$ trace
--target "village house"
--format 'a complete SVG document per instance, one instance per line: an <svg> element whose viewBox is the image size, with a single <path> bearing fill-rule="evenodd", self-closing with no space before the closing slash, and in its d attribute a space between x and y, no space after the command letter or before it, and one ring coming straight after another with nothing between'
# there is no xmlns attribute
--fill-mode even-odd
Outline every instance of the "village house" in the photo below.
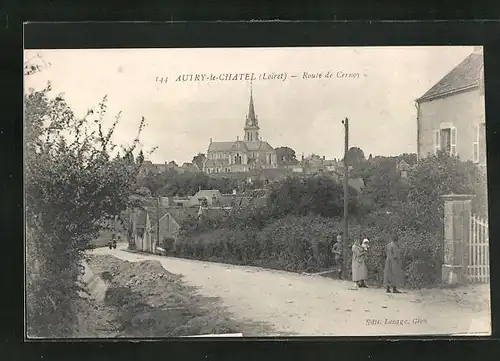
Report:
<svg viewBox="0 0 500 361"><path fill-rule="evenodd" d="M182 164L182 166L177 168L178 172L182 173L187 172L194 173L199 172L201 171L197 164L193 163L186 162Z"/></svg>
<svg viewBox="0 0 500 361"><path fill-rule="evenodd" d="M236 141L214 142L210 138L210 143L207 152L207 157L204 163L203 171L210 174L217 173L247 172L254 169L273 168L277 168L277 157L275 149L266 141L262 140L258 133L260 129L257 116L255 112L252 90L251 89L249 109L243 130L244 136L241 141L238 136Z"/></svg>
<svg viewBox="0 0 500 361"><path fill-rule="evenodd" d="M138 250L146 252L154 252L154 248L155 249L151 226L150 213L145 209L138 208L134 208L130 213L129 225L128 230L128 241L130 249Z"/></svg>
<svg viewBox="0 0 500 361"><path fill-rule="evenodd" d="M158 174L167 171L172 170L180 172L185 171L199 171L199 168L191 163L186 163L182 167L178 167L174 161L162 163L153 163L148 160L144 160L139 171L139 176L144 176L148 174L154 173Z"/></svg>
<svg viewBox="0 0 500 361"><path fill-rule="evenodd" d="M422 158L443 151L458 157L464 161L472 161L479 164L486 165L486 145L484 83L484 69L482 48L476 48L475 52L471 54L456 67L447 74L421 97L416 100L417 118L418 157Z"/></svg>
<svg viewBox="0 0 500 361"><path fill-rule="evenodd" d="M187 206L199 206L208 207L220 205L219 204L222 196L219 190L200 190L196 194L190 197Z"/></svg>
<svg viewBox="0 0 500 361"><path fill-rule="evenodd" d="M398 173L402 179L407 179L408 177L408 172L410 168L410 165L403 159L396 165Z"/></svg>
<svg viewBox="0 0 500 361"><path fill-rule="evenodd" d="M209 215L213 217L221 216L235 207L248 206L252 204L265 204L267 197L267 191L256 192L250 195L241 195L231 194L223 195L217 190L201 190L190 198L190 206L171 206L172 200L167 199L173 197L163 197L159 199L154 198L142 199L142 207L137 207L130 211L130 221L128 229L129 248L132 249L150 253L157 253L157 248L166 241L170 241L174 243L178 240L179 232L184 222L190 219L197 220L201 217Z"/></svg>

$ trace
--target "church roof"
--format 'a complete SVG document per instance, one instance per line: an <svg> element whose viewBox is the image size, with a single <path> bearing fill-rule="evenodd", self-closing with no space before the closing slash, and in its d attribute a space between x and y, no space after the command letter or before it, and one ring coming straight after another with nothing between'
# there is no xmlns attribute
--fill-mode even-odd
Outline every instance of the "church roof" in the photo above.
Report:
<svg viewBox="0 0 500 361"><path fill-rule="evenodd" d="M448 95L463 90L465 90L479 86L480 75L483 64L483 55L480 53L472 53L456 67L447 74L421 97L417 100L418 102L431 100L440 97Z"/></svg>
<svg viewBox="0 0 500 361"><path fill-rule="evenodd" d="M266 141L250 141L252 142L244 141L235 141L231 142L211 142L208 149L208 152L218 152L241 151L272 151L275 149Z"/></svg>
<svg viewBox="0 0 500 361"><path fill-rule="evenodd" d="M247 143L242 141L237 141L235 142L234 142L231 148L231 151L248 151Z"/></svg>
<svg viewBox="0 0 500 361"><path fill-rule="evenodd" d="M208 153L209 152L227 151L232 150L231 149L235 142L233 141L230 142L211 142L208 149Z"/></svg>
<svg viewBox="0 0 500 361"><path fill-rule="evenodd" d="M266 141L256 141L252 142L245 142L245 145L246 143L248 149L252 151L258 150L263 151L272 151L274 150L270 144Z"/></svg>

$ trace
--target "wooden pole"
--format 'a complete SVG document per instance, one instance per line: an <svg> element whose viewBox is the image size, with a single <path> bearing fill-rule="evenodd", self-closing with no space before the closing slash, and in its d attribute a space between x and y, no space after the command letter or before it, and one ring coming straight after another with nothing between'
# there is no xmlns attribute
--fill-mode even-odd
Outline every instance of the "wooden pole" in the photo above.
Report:
<svg viewBox="0 0 500 361"><path fill-rule="evenodd" d="M158 195L157 200L157 224L156 231L157 239L156 243L157 247L160 246L160 208L159 210L160 202L160 198ZM155 249L152 249L152 252L155 252Z"/></svg>
<svg viewBox="0 0 500 361"><path fill-rule="evenodd" d="M347 156L349 148L349 131L348 118L344 118L346 119L341 122L344 124L345 132L345 138L344 161L344 180L343 184L344 192L344 203L343 236L343 252L344 268L344 272L347 272L348 268L348 261L347 257L348 253L348 163Z"/></svg>

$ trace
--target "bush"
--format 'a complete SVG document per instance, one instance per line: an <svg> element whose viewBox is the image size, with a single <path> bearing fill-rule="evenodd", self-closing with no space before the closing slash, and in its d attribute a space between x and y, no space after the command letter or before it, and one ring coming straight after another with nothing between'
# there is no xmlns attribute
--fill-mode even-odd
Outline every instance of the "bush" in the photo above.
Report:
<svg viewBox="0 0 500 361"><path fill-rule="evenodd" d="M255 259L259 258L259 250L256 246L255 237L255 233L250 230L244 231L222 228L187 237L180 237L174 252L170 253L171 255L194 259L235 264L254 264Z"/></svg>
<svg viewBox="0 0 500 361"><path fill-rule="evenodd" d="M272 188L268 200L268 209L271 215L276 219L289 215L306 216L310 214L318 215L327 218L334 218L343 215L343 204L344 194L342 184L327 176L314 176L305 178L293 177L289 177L282 181L275 184ZM357 192L353 189L349 187L349 212L356 215L357 207Z"/></svg>
<svg viewBox="0 0 500 361"><path fill-rule="evenodd" d="M439 196L451 193L474 193L473 211L483 216L487 215L486 188L486 171L469 162L462 162L456 158L442 154L422 159L411 168L408 181L402 181L396 173L396 159L379 159L366 169L366 178L372 182L363 193L355 195L351 190L349 236L349 265L352 241L368 237L372 242L367 262L370 280L378 284L382 284L386 258L385 249L391 235L398 234L403 252L406 286L418 288L438 283L440 279L443 250L443 201ZM297 272L316 272L330 267L332 263L331 246L335 234L343 232L341 222L343 198L342 186L325 177L295 178L291 177L273 185L267 205L263 206L252 205L235 209L216 221L207 219L200 222L194 219L184 236L181 252L186 257L230 263L252 265Z"/></svg>
<svg viewBox="0 0 500 361"><path fill-rule="evenodd" d="M53 99L49 98L50 86L41 91L25 94L25 179L26 201L26 226L28 234L26 248L28 282L26 286L28 335L32 337L70 337L76 322L74 303L82 286L77 282L82 272L81 262L85 256L85 250L93 246L91 241L98 237L100 231L127 207L128 199L138 171L132 155L136 142L130 147L123 150L125 155L111 158L110 153L115 146L110 139L119 120L118 116L109 131L103 130L102 121L106 108L105 98L94 114L99 119L89 120L90 114L81 120L76 117L61 94ZM144 124L143 120L139 127L139 133Z"/></svg>
<svg viewBox="0 0 500 361"><path fill-rule="evenodd" d="M261 251L261 256L256 262L260 266L290 271L300 271L313 272L325 269L332 265L332 255L330 249L337 229L338 223L336 220L323 218L318 216L287 216L265 227L258 235L258 244Z"/></svg>

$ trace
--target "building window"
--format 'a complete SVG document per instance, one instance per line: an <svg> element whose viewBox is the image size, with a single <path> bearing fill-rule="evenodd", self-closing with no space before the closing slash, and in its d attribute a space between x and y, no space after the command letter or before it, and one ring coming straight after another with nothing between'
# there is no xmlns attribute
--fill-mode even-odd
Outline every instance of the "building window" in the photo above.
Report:
<svg viewBox="0 0 500 361"><path fill-rule="evenodd" d="M484 161L485 149L485 122L478 124L475 127L475 133L473 145L473 162L478 163Z"/></svg>
<svg viewBox="0 0 500 361"><path fill-rule="evenodd" d="M457 129L451 126L449 127L444 127L440 129L435 131L435 138L434 142L435 146L435 151L436 155L439 151L443 151L452 156L456 156L457 154L456 150L457 138Z"/></svg>

